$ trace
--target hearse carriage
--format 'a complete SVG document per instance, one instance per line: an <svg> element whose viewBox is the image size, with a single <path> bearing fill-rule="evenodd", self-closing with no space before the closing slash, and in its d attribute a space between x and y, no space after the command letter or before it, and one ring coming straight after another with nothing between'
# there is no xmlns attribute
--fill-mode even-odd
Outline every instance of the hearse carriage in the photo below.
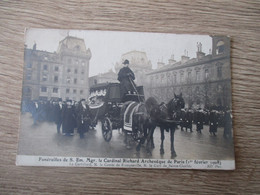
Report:
<svg viewBox="0 0 260 195"><path fill-rule="evenodd" d="M124 102L129 101L144 102L144 95L143 86L136 87L136 93L130 94L121 94L120 83L100 83L90 88L89 105L92 117L93 117L93 122L94 126L97 124L98 120L101 121L102 127L102 134L105 141L109 142L112 137L112 130L122 128L123 122L120 116L121 108Z"/></svg>

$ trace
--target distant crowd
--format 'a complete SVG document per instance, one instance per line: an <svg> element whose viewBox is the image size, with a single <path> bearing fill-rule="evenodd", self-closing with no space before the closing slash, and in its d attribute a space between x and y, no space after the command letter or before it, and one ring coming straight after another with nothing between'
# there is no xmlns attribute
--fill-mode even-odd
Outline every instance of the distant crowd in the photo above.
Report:
<svg viewBox="0 0 260 195"><path fill-rule="evenodd" d="M185 128L186 131L190 130L190 132L193 132L193 127L192 123L196 125L196 131L200 133L203 129L205 125L209 125L209 133L212 135L216 136L217 131L218 127L223 127L224 131L223 136L226 138L232 138L232 115L231 110L227 109L223 110L209 109L211 110L204 109L198 108L200 109L182 109L180 115L179 114L180 125L182 132Z"/></svg>
<svg viewBox="0 0 260 195"><path fill-rule="evenodd" d="M92 118L89 107L87 104L85 98L78 102L70 100L63 102L61 98L56 101L40 101L42 100L36 101L23 101L22 103L21 110L22 114L27 112L31 113L33 120L33 125L35 126L42 122L52 122L56 124L57 128L57 133L62 134L66 136L74 136L74 130L76 127L81 139L83 138L85 133L87 132L92 125L93 118Z"/></svg>

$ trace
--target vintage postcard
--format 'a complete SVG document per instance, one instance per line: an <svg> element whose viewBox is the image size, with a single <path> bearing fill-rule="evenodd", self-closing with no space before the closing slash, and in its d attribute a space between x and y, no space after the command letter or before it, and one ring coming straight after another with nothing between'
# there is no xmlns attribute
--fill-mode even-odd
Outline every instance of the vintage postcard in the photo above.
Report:
<svg viewBox="0 0 260 195"><path fill-rule="evenodd" d="M208 169L231 170L235 169L235 164L232 120L231 87L230 48L230 38L225 36L189 35L158 33L72 30L40 29L26 29L25 34L24 69L18 149L16 164L23 166L57 166L90 167L137 168L190 169Z"/></svg>

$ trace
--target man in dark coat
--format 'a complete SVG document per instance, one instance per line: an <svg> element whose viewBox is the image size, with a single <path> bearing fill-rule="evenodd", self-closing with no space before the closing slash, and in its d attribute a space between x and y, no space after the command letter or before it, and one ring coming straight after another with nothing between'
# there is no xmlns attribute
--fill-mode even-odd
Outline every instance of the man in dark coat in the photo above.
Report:
<svg viewBox="0 0 260 195"><path fill-rule="evenodd" d="M203 111L200 107L196 112L195 115L195 119L197 130L196 128L197 132L201 133L202 128L203 130L204 115Z"/></svg>
<svg viewBox="0 0 260 195"><path fill-rule="evenodd" d="M186 123L185 128L186 126L186 132L189 127L191 133L192 131L193 133L192 129L193 115L193 114L191 110L188 110L186 113L185 117Z"/></svg>
<svg viewBox="0 0 260 195"><path fill-rule="evenodd" d="M135 76L132 70L128 67L129 65L129 61L127 60L123 61L124 67L120 69L119 73L118 74L118 79L120 82L120 88L123 99L126 94L132 94L136 92L136 86L133 80L135 79Z"/></svg>
<svg viewBox="0 0 260 195"><path fill-rule="evenodd" d="M212 136L212 133L215 137L216 135L218 124L218 118L217 111L213 110L210 112L209 119L209 131Z"/></svg>
<svg viewBox="0 0 260 195"><path fill-rule="evenodd" d="M185 109L181 109L180 116L180 123L181 131L183 131L183 127L187 126L185 125L186 123L185 116L186 114Z"/></svg>
<svg viewBox="0 0 260 195"><path fill-rule="evenodd" d="M62 100L63 99L59 98L58 103L54 105L54 113L55 123L57 127L57 133L60 134L60 130L62 123L62 111L63 109Z"/></svg>
<svg viewBox="0 0 260 195"><path fill-rule="evenodd" d="M66 105L62 111L62 133L65 135L69 136L73 135L74 131L75 123L75 111L73 105L72 107L72 102L71 100L67 100Z"/></svg>
<svg viewBox="0 0 260 195"><path fill-rule="evenodd" d="M81 139L84 138L84 133L86 133L89 129L90 124L91 120L90 115L90 111L89 107L86 103L85 99L82 99L78 106L77 115L77 126L78 132L80 136Z"/></svg>

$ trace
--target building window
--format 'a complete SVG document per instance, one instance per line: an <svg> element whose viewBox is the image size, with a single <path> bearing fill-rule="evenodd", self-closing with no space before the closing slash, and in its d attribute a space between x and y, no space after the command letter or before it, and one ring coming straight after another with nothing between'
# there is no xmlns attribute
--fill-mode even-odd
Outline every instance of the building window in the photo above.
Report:
<svg viewBox="0 0 260 195"><path fill-rule="evenodd" d="M182 83L184 79L184 73L181 73L180 76L180 82Z"/></svg>
<svg viewBox="0 0 260 195"><path fill-rule="evenodd" d="M209 73L208 69L205 69L205 79L208 79L209 75Z"/></svg>
<svg viewBox="0 0 260 195"><path fill-rule="evenodd" d="M32 68L32 64L30 63L28 63L26 67L28 68Z"/></svg>
<svg viewBox="0 0 260 195"><path fill-rule="evenodd" d="M48 70L48 65L45 64L43 67L43 70Z"/></svg>
<svg viewBox="0 0 260 195"><path fill-rule="evenodd" d="M217 92L221 92L222 90L222 89L221 85L218 85Z"/></svg>
<svg viewBox="0 0 260 195"><path fill-rule="evenodd" d="M41 87L41 92L47 92L47 87Z"/></svg>
<svg viewBox="0 0 260 195"><path fill-rule="evenodd" d="M76 45L75 48L76 51L80 51L80 46L78 45Z"/></svg>
<svg viewBox="0 0 260 195"><path fill-rule="evenodd" d="M69 69L68 67L67 72L70 73L71 71L70 67Z"/></svg>
<svg viewBox="0 0 260 195"><path fill-rule="evenodd" d="M188 72L188 80L190 83L191 79L191 72Z"/></svg>
<svg viewBox="0 0 260 195"><path fill-rule="evenodd" d="M77 90L75 89L73 89L73 93L76 94L77 92Z"/></svg>
<svg viewBox="0 0 260 195"><path fill-rule="evenodd" d="M57 83L58 81L58 76L54 76L54 82Z"/></svg>
<svg viewBox="0 0 260 195"><path fill-rule="evenodd" d="M84 74L84 70L83 71L82 69L81 74Z"/></svg>
<svg viewBox="0 0 260 195"><path fill-rule="evenodd" d="M70 59L68 59L68 64L71 64L72 60Z"/></svg>
<svg viewBox="0 0 260 195"><path fill-rule="evenodd" d="M222 76L222 68L223 67L219 66L217 68L217 74L218 78L221 78Z"/></svg>
<svg viewBox="0 0 260 195"><path fill-rule="evenodd" d="M57 66L55 66L55 71L59 71L59 67Z"/></svg>
<svg viewBox="0 0 260 195"><path fill-rule="evenodd" d="M44 74L42 77L42 81L47 81L47 75Z"/></svg>
<svg viewBox="0 0 260 195"><path fill-rule="evenodd" d="M173 79L174 83L177 83L177 75L175 73L173 76L174 78Z"/></svg>
<svg viewBox="0 0 260 195"><path fill-rule="evenodd" d="M85 66L85 61L82 61L81 65L82 63L82 66Z"/></svg>
<svg viewBox="0 0 260 195"><path fill-rule="evenodd" d="M77 84L77 78L74 78L74 84Z"/></svg>
<svg viewBox="0 0 260 195"><path fill-rule="evenodd" d="M200 81L200 71L196 71L196 81Z"/></svg>
<svg viewBox="0 0 260 195"><path fill-rule="evenodd" d="M28 87L27 86L24 90L24 96L29 97L31 96L31 89Z"/></svg>
<svg viewBox="0 0 260 195"><path fill-rule="evenodd" d="M77 64L79 64L79 61L77 60L74 62Z"/></svg>
<svg viewBox="0 0 260 195"><path fill-rule="evenodd" d="M161 83L164 84L165 82L165 75L163 74L161 74Z"/></svg>
<svg viewBox="0 0 260 195"><path fill-rule="evenodd" d="M81 84L84 84L84 79L81 79Z"/></svg>
<svg viewBox="0 0 260 195"><path fill-rule="evenodd" d="M70 89L66 89L66 92L67 94L70 93Z"/></svg>
<svg viewBox="0 0 260 195"><path fill-rule="evenodd" d="M46 56L45 55L44 60L48 60L48 57Z"/></svg>
<svg viewBox="0 0 260 195"><path fill-rule="evenodd" d="M216 52L217 55L220 54L224 53L225 47L225 45L223 41L220 41L217 43Z"/></svg>
<svg viewBox="0 0 260 195"><path fill-rule="evenodd" d="M32 78L32 74L31 73L27 73L26 78L27 80L31 80Z"/></svg>
<svg viewBox="0 0 260 195"><path fill-rule="evenodd" d="M58 88L53 88L53 93L58 93Z"/></svg>
<svg viewBox="0 0 260 195"><path fill-rule="evenodd" d="M67 77L67 83L69 84L71 79L69 78L71 77Z"/></svg>
<svg viewBox="0 0 260 195"><path fill-rule="evenodd" d="M80 95L84 94L83 93L83 90L80 90Z"/></svg>
<svg viewBox="0 0 260 195"><path fill-rule="evenodd" d="M75 68L74 73L77 74L78 72L77 68L76 70Z"/></svg>

